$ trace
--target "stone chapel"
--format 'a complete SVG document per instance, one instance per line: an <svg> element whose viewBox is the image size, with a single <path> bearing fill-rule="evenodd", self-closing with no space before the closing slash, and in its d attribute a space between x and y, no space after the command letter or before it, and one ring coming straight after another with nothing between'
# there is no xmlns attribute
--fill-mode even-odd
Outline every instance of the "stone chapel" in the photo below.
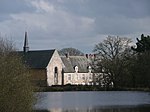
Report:
<svg viewBox="0 0 150 112"><path fill-rule="evenodd" d="M88 57L88 55L84 56L69 56L69 54L66 54L66 56L60 56L57 50L56 49L46 50L31 50L29 49L27 32L25 32L25 38L24 42L23 51L18 51L18 54L22 56L24 62L29 69L32 77L31 77L33 82L37 85L39 86L43 86L62 85L70 84L73 85L92 85L94 79L91 66L90 65L90 61Z"/></svg>

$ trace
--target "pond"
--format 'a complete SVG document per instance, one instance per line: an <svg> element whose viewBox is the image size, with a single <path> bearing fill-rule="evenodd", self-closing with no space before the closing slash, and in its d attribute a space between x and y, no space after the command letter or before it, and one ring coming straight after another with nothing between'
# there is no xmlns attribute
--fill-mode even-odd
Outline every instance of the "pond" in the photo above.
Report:
<svg viewBox="0 0 150 112"><path fill-rule="evenodd" d="M148 92L142 92L122 91L105 91L95 92L91 91L93 92L44 92L38 93L38 100L36 106L35 104L35 109L40 110L48 110L44 112L149 112L150 110L150 93Z"/></svg>

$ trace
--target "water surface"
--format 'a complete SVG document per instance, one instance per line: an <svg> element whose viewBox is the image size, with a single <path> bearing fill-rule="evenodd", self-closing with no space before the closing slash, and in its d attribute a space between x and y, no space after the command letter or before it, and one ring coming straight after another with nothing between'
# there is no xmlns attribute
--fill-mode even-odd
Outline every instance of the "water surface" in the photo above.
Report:
<svg viewBox="0 0 150 112"><path fill-rule="evenodd" d="M45 110L49 110L52 112L149 112L150 110L150 93L148 92L141 92L121 91L105 91L107 92L102 91L100 92L45 92L39 93L39 98L38 102L35 106L36 109Z"/></svg>

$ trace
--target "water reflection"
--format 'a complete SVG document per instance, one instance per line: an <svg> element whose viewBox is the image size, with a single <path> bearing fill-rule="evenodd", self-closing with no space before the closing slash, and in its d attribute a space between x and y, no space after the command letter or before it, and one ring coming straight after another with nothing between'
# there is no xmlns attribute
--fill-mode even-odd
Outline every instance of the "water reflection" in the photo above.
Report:
<svg viewBox="0 0 150 112"><path fill-rule="evenodd" d="M40 110L36 112L149 112L150 110L150 94L147 92L121 92L112 91L108 92L54 92L40 93L40 98L35 106L35 109L39 109Z"/></svg>
<svg viewBox="0 0 150 112"><path fill-rule="evenodd" d="M121 108L117 107L113 107L109 108L111 107L107 108L95 108L81 109L63 109L59 108L61 109L57 109L43 110L39 110L36 112L149 112L150 110L150 106L142 106L138 107L119 107Z"/></svg>

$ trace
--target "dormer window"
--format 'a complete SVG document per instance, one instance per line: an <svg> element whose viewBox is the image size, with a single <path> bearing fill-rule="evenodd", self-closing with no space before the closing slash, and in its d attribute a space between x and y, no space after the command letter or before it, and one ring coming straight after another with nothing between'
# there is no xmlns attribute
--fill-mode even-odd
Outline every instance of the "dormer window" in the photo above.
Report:
<svg viewBox="0 0 150 112"><path fill-rule="evenodd" d="M78 71L78 66L76 66L74 67L76 74Z"/></svg>
<svg viewBox="0 0 150 112"><path fill-rule="evenodd" d="M90 72L92 72L92 67L90 66L88 66L88 72L92 73Z"/></svg>

